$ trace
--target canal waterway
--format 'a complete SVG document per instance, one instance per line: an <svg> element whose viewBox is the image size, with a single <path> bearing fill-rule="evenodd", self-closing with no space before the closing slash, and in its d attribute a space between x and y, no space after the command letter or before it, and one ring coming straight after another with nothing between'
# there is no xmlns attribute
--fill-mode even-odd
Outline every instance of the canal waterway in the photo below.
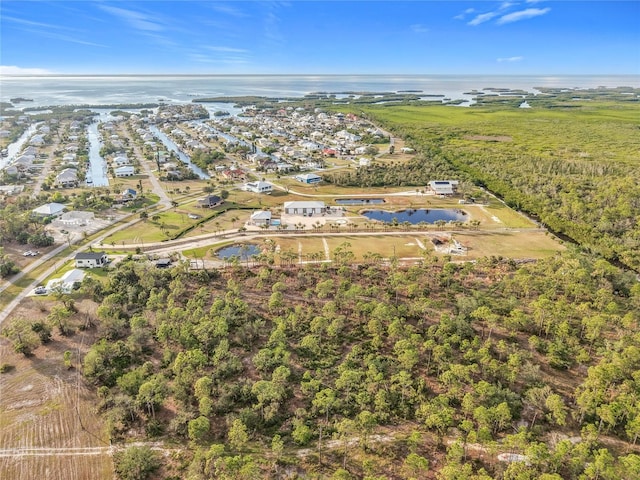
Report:
<svg viewBox="0 0 640 480"><path fill-rule="evenodd" d="M21 136L14 142L10 144L6 147L8 155L5 157L0 157L0 169L4 169L12 160L14 160L23 149L23 147L29 138L35 133L37 129L40 124L36 123L29 126Z"/></svg>
<svg viewBox="0 0 640 480"><path fill-rule="evenodd" d="M190 157L180 150L178 146L165 134L159 129L155 126L151 125L149 128L152 133L164 144L166 148L176 153L179 159L183 162L197 175L202 179L209 179L210 177L208 174L196 165L191 162Z"/></svg>
<svg viewBox="0 0 640 480"><path fill-rule="evenodd" d="M87 129L87 133L89 144L89 166L86 173L87 186L100 187L104 187L109 186L106 161L100 154L102 144L100 140L98 129L98 122L92 122Z"/></svg>

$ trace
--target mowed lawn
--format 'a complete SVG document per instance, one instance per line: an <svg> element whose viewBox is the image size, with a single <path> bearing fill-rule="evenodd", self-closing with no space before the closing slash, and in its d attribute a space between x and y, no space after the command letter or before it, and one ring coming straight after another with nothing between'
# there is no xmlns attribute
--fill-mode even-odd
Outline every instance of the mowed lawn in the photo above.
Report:
<svg viewBox="0 0 640 480"><path fill-rule="evenodd" d="M507 231L499 232L479 231L477 232L464 232L456 233L452 236L468 249L466 254L459 257L463 259L476 259L489 256L500 256L519 259L532 258L546 258L557 252L565 249L562 243L546 232L540 231Z"/></svg>

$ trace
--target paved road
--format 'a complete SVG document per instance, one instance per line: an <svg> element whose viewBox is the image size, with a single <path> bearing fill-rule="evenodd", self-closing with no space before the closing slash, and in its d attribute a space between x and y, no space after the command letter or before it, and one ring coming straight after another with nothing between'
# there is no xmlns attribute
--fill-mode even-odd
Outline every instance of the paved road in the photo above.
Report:
<svg viewBox="0 0 640 480"><path fill-rule="evenodd" d="M167 207L171 207L171 199L166 193L157 177L154 175L153 171L139 146L135 143L133 142L133 147L136 158L138 158L140 166L148 176L148 179L151 184L153 193L159 196L160 200L159 202L161 206Z"/></svg>

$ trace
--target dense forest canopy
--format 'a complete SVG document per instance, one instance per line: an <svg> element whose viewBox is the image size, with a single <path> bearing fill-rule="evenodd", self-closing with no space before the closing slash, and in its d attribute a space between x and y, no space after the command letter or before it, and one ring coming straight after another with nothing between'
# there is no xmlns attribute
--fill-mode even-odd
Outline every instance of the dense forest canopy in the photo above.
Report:
<svg viewBox="0 0 640 480"><path fill-rule="evenodd" d="M356 109L383 127L404 139L420 153L413 160L405 163L377 163L367 168L325 175L327 180L344 185L422 185L434 178L463 178L484 186L503 198L511 206L534 215L553 230L568 236L586 249L640 271L640 144L639 126L640 106L634 103L624 104L594 102L588 103L564 104L555 108L536 107L529 109L496 107L456 108L448 106L369 106Z"/></svg>
<svg viewBox="0 0 640 480"><path fill-rule="evenodd" d="M350 478L542 478L624 478L623 472L640 471L634 446L640 434L637 372L640 367L640 337L637 332L640 290L632 275L573 251L521 267L507 259L487 258L476 263L456 263L428 254L416 266L386 265L375 259L353 266L348 245L342 245L332 265L230 267L223 271L189 271L186 265L163 271L131 260L109 274L108 283L88 282L82 291L101 303L93 323L99 336L83 360L83 374L98 389L99 406L114 440L129 438L132 432L189 441L189 454L166 470L178 469L182 478L254 478L289 473ZM64 318L67 335L75 329L72 304L56 308L56 317ZM527 462L504 463L495 460L502 451L526 456ZM601 461L600 477L589 472Z"/></svg>

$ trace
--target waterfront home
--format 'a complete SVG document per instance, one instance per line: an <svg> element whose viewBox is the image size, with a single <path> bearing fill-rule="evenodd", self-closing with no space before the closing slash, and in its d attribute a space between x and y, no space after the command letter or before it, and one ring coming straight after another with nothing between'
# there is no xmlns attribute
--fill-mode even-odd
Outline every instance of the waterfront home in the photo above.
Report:
<svg viewBox="0 0 640 480"><path fill-rule="evenodd" d="M76 169L70 168L66 168L56 175L55 182L55 186L62 188L70 188L77 187L78 183L78 173Z"/></svg>
<svg viewBox="0 0 640 480"><path fill-rule="evenodd" d="M29 141L29 145L36 146L40 146L44 145L45 141L43 135L34 135Z"/></svg>
<svg viewBox="0 0 640 480"><path fill-rule="evenodd" d="M18 166L13 165L9 165L4 168L4 172L8 175L13 176L17 176L21 173L20 172L17 167Z"/></svg>
<svg viewBox="0 0 640 480"><path fill-rule="evenodd" d="M19 171L25 171L29 169L32 165L34 160L35 160L35 156L31 155L21 155L12 162L12 165L16 167Z"/></svg>
<svg viewBox="0 0 640 480"><path fill-rule="evenodd" d="M32 155L35 159L36 154L37 156L38 150L35 146L29 146L23 150L22 153L24 155Z"/></svg>
<svg viewBox="0 0 640 480"><path fill-rule="evenodd" d="M222 172L222 176L228 179L233 180L244 180L245 178L245 172L242 170L238 168L232 168L225 170Z"/></svg>

